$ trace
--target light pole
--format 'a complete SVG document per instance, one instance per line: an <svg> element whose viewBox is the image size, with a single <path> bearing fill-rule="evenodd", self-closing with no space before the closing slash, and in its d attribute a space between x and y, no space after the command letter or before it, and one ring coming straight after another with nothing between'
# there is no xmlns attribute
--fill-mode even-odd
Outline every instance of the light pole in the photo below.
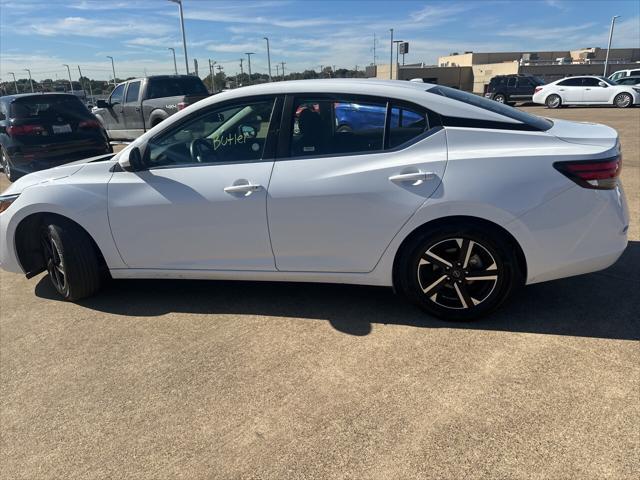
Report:
<svg viewBox="0 0 640 480"><path fill-rule="evenodd" d="M23 69L28 72L29 76L29 77L31 92L34 93L34 91L32 79L30 69L25 69L27 68Z"/></svg>
<svg viewBox="0 0 640 480"><path fill-rule="evenodd" d="M93 96L92 89L91 80L87 78L88 84L89 84L90 96L92 102L93 100ZM82 77L83 77L80 66L78 65L77 65L79 73L79 81L82 88ZM85 91L85 98L86 96L86 89Z"/></svg>
<svg viewBox="0 0 640 480"><path fill-rule="evenodd" d="M389 79L393 79L393 28L391 28L390 31L391 40L390 45L390 65L389 63L390 70L389 75Z"/></svg>
<svg viewBox="0 0 640 480"><path fill-rule="evenodd" d="M176 58L175 49L171 47L168 47L168 48L172 53L173 55L174 71L176 75L178 74L177 67Z"/></svg>
<svg viewBox="0 0 640 480"><path fill-rule="evenodd" d="M69 80L70 84L71 92L73 95L74 93L71 76L70 69L69 65L67 64L62 64L67 68L68 72Z"/></svg>
<svg viewBox="0 0 640 480"><path fill-rule="evenodd" d="M252 74L251 69L251 55L256 54L253 52L246 52L245 54L247 55L248 59L248 70L249 80L249 84L251 84L252 78L251 79Z"/></svg>
<svg viewBox="0 0 640 480"><path fill-rule="evenodd" d="M181 29L183 44L186 72L188 76L189 73L189 67L187 54L187 50L186 37L184 23L183 9L182 0L168 0L171 2L178 4L180 17Z"/></svg>
<svg viewBox="0 0 640 480"><path fill-rule="evenodd" d="M282 79L284 82L285 78L285 62L283 61L281 62L282 70Z"/></svg>
<svg viewBox="0 0 640 480"><path fill-rule="evenodd" d="M396 69L396 75L398 78L399 80L399 44L404 42L402 41L404 40L395 40L392 42L396 44L396 63L395 61Z"/></svg>
<svg viewBox="0 0 640 480"><path fill-rule="evenodd" d="M15 73L13 72L7 72L13 76L15 89L17 95L19 92L18 85L16 80Z"/></svg>
<svg viewBox="0 0 640 480"><path fill-rule="evenodd" d="M263 37L266 41L267 50L268 64L268 68L269 82L273 81L272 80L271 69L270 55L269 38L267 37Z"/></svg>
<svg viewBox="0 0 640 480"><path fill-rule="evenodd" d="M108 56L106 57L111 59L113 78L114 84L114 88L116 85L116 75L115 71L114 60L112 56Z"/></svg>
<svg viewBox="0 0 640 480"><path fill-rule="evenodd" d="M211 86L211 92L214 93L215 93L215 87L214 80L213 67L216 63L214 60L212 63L211 59L208 59L209 68L210 72Z"/></svg>
<svg viewBox="0 0 640 480"><path fill-rule="evenodd" d="M243 66L243 58L241 58L239 59L240 63L240 80L242 86L243 84L243 77L244 73Z"/></svg>
<svg viewBox="0 0 640 480"><path fill-rule="evenodd" d="M621 17L618 15L612 17L611 22L609 37L608 44L605 61L604 66L604 71L603 76L606 77L607 75L608 64L609 54L611 46L614 27L616 18L617 18Z"/></svg>

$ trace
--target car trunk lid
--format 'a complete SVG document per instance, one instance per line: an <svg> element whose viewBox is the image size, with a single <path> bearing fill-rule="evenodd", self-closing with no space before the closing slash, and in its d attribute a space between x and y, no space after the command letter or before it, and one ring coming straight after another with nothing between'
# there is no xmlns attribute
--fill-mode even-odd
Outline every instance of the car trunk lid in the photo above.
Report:
<svg viewBox="0 0 640 480"><path fill-rule="evenodd" d="M553 123L553 127L546 132L564 141L578 144L599 146L613 148L618 141L618 134L616 130L607 126L599 124L586 122L579 122L556 119L550 119Z"/></svg>

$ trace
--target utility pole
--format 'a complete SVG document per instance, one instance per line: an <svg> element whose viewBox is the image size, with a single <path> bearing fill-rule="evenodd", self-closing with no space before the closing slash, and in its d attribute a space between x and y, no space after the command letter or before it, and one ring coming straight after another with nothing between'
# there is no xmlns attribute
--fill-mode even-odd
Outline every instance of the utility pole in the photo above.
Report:
<svg viewBox="0 0 640 480"><path fill-rule="evenodd" d="M198 62L197 59L194 58L194 65L195 75L198 76L199 76Z"/></svg>
<svg viewBox="0 0 640 480"><path fill-rule="evenodd" d="M609 37L608 44L605 61L604 66L604 71L603 76L606 77L607 75L608 63L610 50L611 46L614 27L616 18L617 18L621 17L618 15L612 17L611 22Z"/></svg>
<svg viewBox="0 0 640 480"><path fill-rule="evenodd" d="M34 91L32 79L30 70L25 68L24 70L28 72L29 76L29 77L31 92L34 93Z"/></svg>
<svg viewBox="0 0 640 480"><path fill-rule="evenodd" d="M114 85L114 88L116 85L116 76L115 71L114 60L112 56L108 56L106 57L111 59L112 69Z"/></svg>
<svg viewBox="0 0 640 480"><path fill-rule="evenodd" d="M69 65L67 64L62 64L67 68L68 72L69 80L70 84L71 92L73 95L74 93L71 76L70 69Z"/></svg>
<svg viewBox="0 0 640 480"><path fill-rule="evenodd" d="M268 64L268 68L269 82L273 81L272 80L271 69L270 55L269 38L267 37L263 37L266 41L267 50Z"/></svg>
<svg viewBox="0 0 640 480"><path fill-rule="evenodd" d="M15 89L17 95L19 92L18 85L16 80L15 73L13 72L7 72L13 76Z"/></svg>
<svg viewBox="0 0 640 480"><path fill-rule="evenodd" d="M285 62L283 61L281 62L282 70L282 79L284 82L285 78Z"/></svg>
<svg viewBox="0 0 640 480"><path fill-rule="evenodd" d="M279 68L280 68L278 64L276 64L276 80L279 76Z"/></svg>
<svg viewBox="0 0 640 480"><path fill-rule="evenodd" d="M376 63L377 57L376 53L377 43L376 35L374 32L373 37L373 64L375 67Z"/></svg>
<svg viewBox="0 0 640 480"><path fill-rule="evenodd" d="M93 95L92 91L91 80L87 78L89 84L90 96L93 101ZM83 76L79 65L77 65L80 77L79 80L82 87L82 78ZM86 89L85 91L85 98L86 96Z"/></svg>
<svg viewBox="0 0 640 480"><path fill-rule="evenodd" d="M250 85L252 81L251 62L251 55L256 54L253 52L246 52L245 54L247 55L248 61L248 71L249 79L249 83Z"/></svg>
<svg viewBox="0 0 640 480"><path fill-rule="evenodd" d="M390 31L391 40L390 45L390 61L389 68L390 66L389 73L389 79L393 79L393 28L391 28Z"/></svg>
<svg viewBox="0 0 640 480"><path fill-rule="evenodd" d="M243 79L244 72L243 69L243 58L240 58L240 80L242 83Z"/></svg>
<svg viewBox="0 0 640 480"><path fill-rule="evenodd" d="M211 59L208 59L210 73L211 91L212 93L216 93L215 92L214 78L213 67L216 63L214 60L212 64L212 62Z"/></svg>
<svg viewBox="0 0 640 480"><path fill-rule="evenodd" d="M175 49L171 47L168 47L168 49L172 52L173 56L174 71L176 75L178 74L177 67L176 58Z"/></svg>
<svg viewBox="0 0 640 480"><path fill-rule="evenodd" d="M187 49L185 29L184 24L183 7L182 0L169 0L170 2L178 4L179 8L180 21L183 44L185 64L187 76L189 73L189 66L187 53Z"/></svg>

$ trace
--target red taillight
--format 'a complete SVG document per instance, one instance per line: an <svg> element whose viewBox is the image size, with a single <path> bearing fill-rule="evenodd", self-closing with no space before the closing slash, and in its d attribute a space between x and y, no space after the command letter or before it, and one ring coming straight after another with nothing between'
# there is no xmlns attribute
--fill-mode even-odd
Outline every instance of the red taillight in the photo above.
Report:
<svg viewBox="0 0 640 480"><path fill-rule="evenodd" d="M46 131L44 127L40 125L19 125L15 126L7 126L6 131L9 136L32 135L39 135L46 134Z"/></svg>
<svg viewBox="0 0 640 480"><path fill-rule="evenodd" d="M534 94L537 93L543 89L543 87L541 86L537 86L536 88L535 86Z"/></svg>
<svg viewBox="0 0 640 480"><path fill-rule="evenodd" d="M615 188L622 166L622 157L619 156L611 159L592 161L581 161L555 162L554 167L559 171L579 185L585 188L598 189L611 189Z"/></svg>
<svg viewBox="0 0 640 480"><path fill-rule="evenodd" d="M187 107L190 104L187 102L179 102L177 105L178 110L181 110Z"/></svg>
<svg viewBox="0 0 640 480"><path fill-rule="evenodd" d="M85 121L80 121L77 128L93 129L97 129L101 128L101 124L96 120L83 120Z"/></svg>

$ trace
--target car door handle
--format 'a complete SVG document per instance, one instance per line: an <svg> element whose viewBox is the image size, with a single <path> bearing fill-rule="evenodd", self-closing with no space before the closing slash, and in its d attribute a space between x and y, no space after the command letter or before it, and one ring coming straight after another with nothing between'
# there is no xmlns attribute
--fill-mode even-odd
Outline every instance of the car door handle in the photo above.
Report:
<svg viewBox="0 0 640 480"><path fill-rule="evenodd" d="M135 107L135 111L138 112L140 112L140 107Z"/></svg>
<svg viewBox="0 0 640 480"><path fill-rule="evenodd" d="M414 172L412 173L401 174L390 176L389 179L390 181L395 182L413 182L424 181L432 179L436 176L433 172Z"/></svg>
<svg viewBox="0 0 640 480"><path fill-rule="evenodd" d="M262 188L262 186L257 184L241 184L239 185L235 185L229 186L224 188L224 192L229 193L248 193L256 191Z"/></svg>
<svg viewBox="0 0 640 480"><path fill-rule="evenodd" d="M591 88L587 88L584 90L591 90Z"/></svg>

